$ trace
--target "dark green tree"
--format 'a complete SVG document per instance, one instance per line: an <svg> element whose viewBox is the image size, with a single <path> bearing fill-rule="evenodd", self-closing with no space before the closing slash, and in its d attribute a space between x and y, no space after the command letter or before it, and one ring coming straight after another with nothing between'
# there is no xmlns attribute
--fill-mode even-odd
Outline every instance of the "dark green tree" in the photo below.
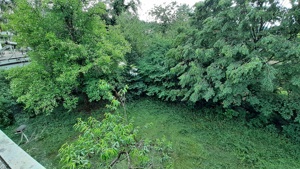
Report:
<svg viewBox="0 0 300 169"><path fill-rule="evenodd" d="M177 30L173 28L170 27L172 26L180 24L185 23L189 20L189 15L192 11L192 10L188 5L184 4L182 4L178 5L176 1L174 1L168 4L164 3L163 5L154 6L154 8L148 13L155 18L155 24L156 22L159 26L160 24L161 30L164 34L165 33L168 31Z"/></svg>
<svg viewBox="0 0 300 169"><path fill-rule="evenodd" d="M9 82L5 77L7 72L3 71L5 70L0 70L0 112L0 127L6 126L12 124L14 121L14 115L21 110L21 106L17 104L15 98L12 97L10 88L9 87Z"/></svg>
<svg viewBox="0 0 300 169"><path fill-rule="evenodd" d="M190 23L189 14L191 13L191 9L186 5L178 5L174 2L165 6L157 6L152 10L152 14L156 16L157 21L149 23L145 23L145 27L143 39L147 42L142 52L142 55L136 63L137 73L133 80L133 82L130 87L135 90L137 94L146 94L152 96L157 96L161 98L165 98L169 100L176 100L177 98L178 79L176 78L176 74L172 73L168 68L175 66L177 63L172 61L174 60L167 57L167 53L178 40L179 39L184 36L185 32L190 29L189 21ZM165 26L161 24L165 22Z"/></svg>
<svg viewBox="0 0 300 169"><path fill-rule="evenodd" d="M29 3L25 0L19 0L15 11L10 17L10 26L18 34L15 38L20 45L33 47L33 51L28 54L32 62L27 66L10 70L9 75L13 95L17 97L19 102L25 103L27 109L31 109L38 113L43 112L50 113L56 106L61 105L70 110L75 108L81 99L88 109L90 102L107 99L112 96L106 92L108 88L111 92L120 86L121 80L119 74L122 74L122 66L120 66L120 62L124 61L124 55L130 48L127 42L121 35L118 27L106 26L101 17L106 11L104 3L94 3L91 7L89 1L67 0L55 0L50 4L46 1L41 1L41 5L37 7Z"/></svg>
<svg viewBox="0 0 300 169"><path fill-rule="evenodd" d="M110 1L106 1L106 3L108 7L108 14L106 17L106 22L111 25L116 25L117 23L117 18L124 12L128 12L132 14L137 15L138 8L140 4L140 1L138 0L132 0L128 1L122 0L114 0Z"/></svg>
<svg viewBox="0 0 300 169"><path fill-rule="evenodd" d="M299 124L300 114L299 116L300 105L297 99L300 95L299 91L300 83L299 78L300 44L297 35L299 31L298 23L296 18L299 18L299 7L295 5L290 9L283 7L279 1L269 0L251 0L247 1L235 0L205 0L207 1L197 3L191 26L195 29L188 32L186 36L179 38L180 40L174 48L170 50L168 54L173 62L178 63L169 70L177 75L179 82L180 88L177 96L183 100L194 102L204 101L220 105L225 108L233 108L241 106L248 109L253 116L258 116L259 124L275 123L281 125L287 124L287 122Z"/></svg>

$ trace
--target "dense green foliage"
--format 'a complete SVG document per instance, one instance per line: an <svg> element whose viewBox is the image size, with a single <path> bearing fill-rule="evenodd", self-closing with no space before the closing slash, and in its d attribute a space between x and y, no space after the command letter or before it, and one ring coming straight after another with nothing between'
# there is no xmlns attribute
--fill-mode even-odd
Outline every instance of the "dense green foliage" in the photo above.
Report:
<svg viewBox="0 0 300 169"><path fill-rule="evenodd" d="M79 119L78 123L74 126L76 130L80 131L82 133L76 141L69 144L65 144L60 148L59 153L63 167L64 168L132 168L170 168L172 164L170 160L171 143L167 143L165 139L157 139L155 142L148 139L138 139L138 129L134 127L132 123L127 123L123 117L117 114L107 113L101 122L91 117L86 122Z"/></svg>
<svg viewBox="0 0 300 169"><path fill-rule="evenodd" d="M108 1L108 6L112 7L111 8L109 11L109 13L111 16L110 21L109 23L113 25L117 24L117 17L121 15L122 13L131 11L133 14L137 14L137 11L140 4L140 0L131 0L127 1L123 0L110 0L112 1Z"/></svg>
<svg viewBox="0 0 300 169"><path fill-rule="evenodd" d="M110 111L110 113L106 113L104 118L101 122L91 116L86 122L78 118L78 123L74 125L74 128L81 133L78 139L69 144L69 143L64 144L59 150L59 154L61 158L60 162L62 163L63 168L127 168L172 168L172 161L170 157L171 148L171 143L169 143L164 139L158 139L154 141L147 139L137 138L138 132L137 127L134 127L132 122L128 122L125 104L125 94L128 88L126 87L118 92L120 102L112 97L111 104L106 106ZM119 113L117 110L119 105L122 105L124 115ZM110 92L108 88L106 92Z"/></svg>
<svg viewBox="0 0 300 169"><path fill-rule="evenodd" d="M132 103L128 105L129 117L135 118L135 125L140 125L151 122L153 125L146 129L141 130L141 134L146 135L153 138L165 136L168 140L172 142L174 152L172 156L174 163L174 168L179 169L185 168L190 169L209 168L213 169L218 168L242 169L251 168L266 168L270 169L287 168L296 169L300 167L299 158L299 145L271 130L260 129L253 127L245 127L243 119L235 119L229 120L222 115L217 113L217 109L207 109L203 107L197 108L191 108L182 104L170 103L162 103L162 101L145 98Z"/></svg>
<svg viewBox="0 0 300 169"><path fill-rule="evenodd" d="M164 159L174 158L174 167L185 168L299 168L299 147L288 139L278 134L278 130L296 141L300 141L300 83L299 79L300 55L300 6L299 1L290 1L292 8L285 8L278 0L207 0L197 3L194 10L185 5L178 5L174 2L163 6L155 6L150 13L156 20L152 22L145 22L138 19L136 12L139 0L126 1L118 0L100 2L92 0L68 0L36 1L29 3L25 0L18 0L13 14L9 15L9 27L15 32L18 45L32 47L34 51L28 52L31 62L26 67L11 69L8 74L11 89L7 89L7 82L0 73L0 82L5 87L0 89L0 121L4 124L10 124L15 103L10 93L31 112L48 114L48 119L60 117L54 112L61 106L70 111L91 110L91 103L104 107L103 99L113 104L106 106L115 112L120 104L124 107L124 114L108 114L100 118L102 111L78 121L75 126L78 135L70 128L75 122L73 113L69 127L72 138L63 137L55 147L57 152L59 146L62 167L69 168L156 168L165 168ZM131 98L147 95L178 103L181 107L177 107L172 103L163 103L142 98L129 104L128 109L125 108L127 88ZM156 142L148 141L165 137L173 143L173 153L169 155L169 147L163 138ZM139 128L149 122L155 125ZM34 137L36 141L43 141L42 137ZM139 120L127 120L132 117ZM258 130L252 127L263 127ZM57 135L52 139L60 139ZM189 105L189 109L182 107ZM52 132L57 134L57 129Z"/></svg>
<svg viewBox="0 0 300 169"><path fill-rule="evenodd" d="M29 154L41 164L46 168L55 169L60 169L59 164L58 150L64 143L69 142L77 138L78 133L74 131L73 125L76 124L78 118L86 119L90 116L96 116L100 117L102 109L97 110L97 111L90 114L83 113L79 112L73 113L74 112L66 113L64 109L60 108L56 108L54 112L46 116L42 115L35 116L34 118L30 118L27 113L21 113L15 114L15 121L13 124L6 127L1 127L1 130L6 134L25 151ZM24 144L26 142L20 142L20 135L14 133L15 129L22 124L26 124L27 125L26 129L24 133L28 136L29 142Z"/></svg>
<svg viewBox="0 0 300 169"><path fill-rule="evenodd" d="M4 71L0 71L0 126L6 126L12 124L12 123L14 119L13 115L17 109L17 107L16 109L17 104L11 94L10 88L9 87L9 83L5 78L5 73Z"/></svg>
<svg viewBox="0 0 300 169"><path fill-rule="evenodd" d="M221 1L207 0L196 5L195 11L192 15L190 27L184 28L177 27L177 38L165 35L151 44L147 53L138 67L148 95L156 95L167 100L182 101L192 103L196 105L200 103L223 107L229 116L243 116L250 120L252 125L259 126L274 125L300 141L299 128L299 114L300 106L298 100L299 96L299 70L300 42L297 36L299 32L298 20L293 21L300 16L296 11L300 7L294 4L292 9L285 8L278 1L235 1L227 0Z"/></svg>
<svg viewBox="0 0 300 169"><path fill-rule="evenodd" d="M14 0L3 0L5 1L0 1L0 31L6 30L5 29L5 23L6 25L8 21L6 15L7 14L12 12L15 6L16 1Z"/></svg>
<svg viewBox="0 0 300 169"><path fill-rule="evenodd" d="M174 1L168 4L165 4L157 6L155 4L154 8L148 13L152 16L155 17L155 23L159 25L162 33L165 33L176 30L176 27L173 26L176 25L179 23L185 22L186 23L189 19L189 15L192 11L190 7L188 5L184 4L178 5L176 1ZM181 25L184 26L189 26L187 25Z"/></svg>
<svg viewBox="0 0 300 169"><path fill-rule="evenodd" d="M10 70L9 77L11 80L11 87L13 95L18 97L18 102L23 102L28 110L33 110L37 113L44 112L48 113L52 112L54 108L62 104L66 108L70 110L75 108L80 100L88 107L89 102L96 101L110 97L103 91L108 87L112 91L120 86L122 69L120 62L124 61L123 55L129 51L129 46L125 39L121 36L117 27L106 26L101 17L105 12L105 7L103 3L99 3L95 4L91 7L81 1L75 0L70 1L60 0L55 0L50 8L43 0L41 6L33 6L25 0L22 0L17 2L17 7L10 19L10 25L17 33L16 39L21 45L33 47L33 51L29 53L31 64L25 67Z"/></svg>
<svg viewBox="0 0 300 169"><path fill-rule="evenodd" d="M129 74L126 79L129 84L129 93L136 95L141 95L146 94L150 96L158 95L160 97L168 97L170 94L167 89L177 85L177 80L175 76L171 74L168 70L170 66L166 54L171 48L178 33L183 32L184 30L189 28L189 13L192 10L185 5L177 5L175 2L165 6L159 6L155 7L151 12L154 17L160 18L159 22L155 22L151 23L140 21L135 17L131 17L127 15L119 17L118 23L119 23L122 29L122 33L132 46L132 51L125 56L130 65ZM168 13L172 14L169 19L164 17ZM174 83L165 83L166 78ZM175 13L172 9L176 9Z"/></svg>

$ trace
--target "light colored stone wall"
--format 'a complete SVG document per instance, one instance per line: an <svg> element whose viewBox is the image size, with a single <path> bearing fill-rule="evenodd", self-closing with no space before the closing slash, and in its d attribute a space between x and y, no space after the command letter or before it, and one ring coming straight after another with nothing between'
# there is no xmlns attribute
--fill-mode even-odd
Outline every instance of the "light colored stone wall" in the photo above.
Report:
<svg viewBox="0 0 300 169"><path fill-rule="evenodd" d="M10 168L13 169L46 169L16 144L0 130L0 155L3 160L9 167L8 169ZM0 166L1 169L3 169L1 167L1 163Z"/></svg>
<svg viewBox="0 0 300 169"><path fill-rule="evenodd" d="M0 169L11 169L2 158L0 155Z"/></svg>

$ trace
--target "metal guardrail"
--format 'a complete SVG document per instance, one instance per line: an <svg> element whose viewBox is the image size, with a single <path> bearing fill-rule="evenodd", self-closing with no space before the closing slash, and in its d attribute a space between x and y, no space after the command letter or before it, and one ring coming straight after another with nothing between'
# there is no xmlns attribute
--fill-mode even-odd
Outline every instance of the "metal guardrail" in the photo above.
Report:
<svg viewBox="0 0 300 169"><path fill-rule="evenodd" d="M22 66L29 64L30 60L28 56L20 52L15 52L11 53L6 51L5 53L0 55L0 69L8 69L13 67Z"/></svg>

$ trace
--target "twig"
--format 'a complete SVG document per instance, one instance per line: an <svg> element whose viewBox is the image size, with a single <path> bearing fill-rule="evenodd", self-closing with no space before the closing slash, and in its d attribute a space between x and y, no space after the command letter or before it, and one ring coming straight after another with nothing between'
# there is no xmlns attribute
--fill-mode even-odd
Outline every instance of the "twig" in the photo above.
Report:
<svg viewBox="0 0 300 169"><path fill-rule="evenodd" d="M22 132L21 140L22 142L23 136L24 136L27 141L25 142L28 143L29 141L26 135L24 135L26 134Z"/></svg>

